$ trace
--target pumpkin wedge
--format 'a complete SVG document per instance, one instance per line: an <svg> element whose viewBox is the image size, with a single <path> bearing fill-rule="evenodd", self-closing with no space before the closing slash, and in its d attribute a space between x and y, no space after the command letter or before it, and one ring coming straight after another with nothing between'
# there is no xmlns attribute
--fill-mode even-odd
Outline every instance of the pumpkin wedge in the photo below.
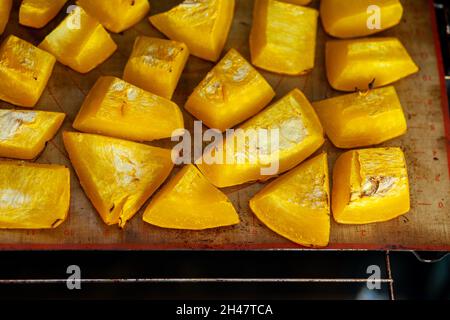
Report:
<svg viewBox="0 0 450 320"><path fill-rule="evenodd" d="M299 75L307 73L314 68L318 13L315 9L305 7L274 0L256 0L255 2L253 15L254 19L250 37L250 46L252 61L254 65L265 70L277 73L291 75Z"/></svg>
<svg viewBox="0 0 450 320"><path fill-rule="evenodd" d="M0 1L0 35L3 34L9 20L11 10L12 6L13 0L4 0Z"/></svg>
<svg viewBox="0 0 450 320"><path fill-rule="evenodd" d="M94 17L108 30L115 33L119 33L128 29L139 22L147 15L150 10L150 5L148 0L94 0L96 1L88 0L78 0L77 4L81 6L84 10Z"/></svg>
<svg viewBox="0 0 450 320"><path fill-rule="evenodd" d="M235 50L231 49L219 63L207 74L205 78L195 89L187 101L185 109L202 121L209 127L223 131L234 126L261 111L274 97L275 93L271 87L263 77Z"/></svg>
<svg viewBox="0 0 450 320"><path fill-rule="evenodd" d="M181 75L189 56L189 51L186 45L180 42L168 40L139 36L136 39L132 53L126 65L124 72L123 79L143 89L168 99L171 99L176 88Z"/></svg>
<svg viewBox="0 0 450 320"><path fill-rule="evenodd" d="M63 136L66 149L84 190L103 220L108 225L118 225L123 228L128 220L132 218L149 197L154 193L169 175L173 167L170 150L163 149L118 139L88 134L65 132Z"/></svg>
<svg viewBox="0 0 450 320"><path fill-rule="evenodd" d="M68 0L23 0L20 7L19 14L19 23L25 26L36 28L41 28L47 25L59 12L63 8L67 1Z"/></svg>
<svg viewBox="0 0 450 320"><path fill-rule="evenodd" d="M398 96L394 87L390 86L368 91L364 93L360 92L336 97L313 103L315 109L328 136L335 146L339 148L349 148L364 147L379 144L407 133L407 125L404 113Z"/></svg>
<svg viewBox="0 0 450 320"><path fill-rule="evenodd" d="M218 60L226 42L233 18L234 14L235 0L184 0L181 4L164 13L158 14L150 17L150 23L169 38L177 41L184 42L188 47L191 54L200 58L214 62Z"/></svg>
<svg viewBox="0 0 450 320"><path fill-rule="evenodd" d="M338 223L347 224L365 224L390 220L406 213L410 210L409 184L404 154L399 148L376 148L350 151L345 153L338 158L334 168L332 198L332 209L334 218Z"/></svg>
<svg viewBox="0 0 450 320"><path fill-rule="evenodd" d="M45 147L46 142L52 139L61 126L65 118L65 114L61 113L38 111L1 110L0 110L0 157L12 158L30 160L36 158L42 151Z"/></svg>
<svg viewBox="0 0 450 320"><path fill-rule="evenodd" d="M337 40L326 42L326 65L328 80L331 86L335 89L341 91L350 91L365 90L380 87L390 84L419 71L419 69L410 56L405 48L397 38L365 38L367 39L347 40Z"/></svg>
<svg viewBox="0 0 450 320"><path fill-rule="evenodd" d="M18 106L25 107L34 107L40 98L45 88L52 73L56 60L54 56L11 34L3 43L0 48L0 99Z"/></svg>
<svg viewBox="0 0 450 320"><path fill-rule="evenodd" d="M403 8L400 0L380 0L376 1L368 0L322 0L320 3L320 14L325 31L332 36L339 38L351 38L368 36L373 34L378 33L395 26L400 23L403 13ZM379 15L379 20L376 16Z"/></svg>
<svg viewBox="0 0 450 320"><path fill-rule="evenodd" d="M143 220L150 224L165 228L193 230L201 230L234 225L239 223L239 217L229 199L219 190L212 185L198 170L194 165L187 165L176 174L158 193L151 202L144 213Z"/></svg>
<svg viewBox="0 0 450 320"><path fill-rule="evenodd" d="M65 221L68 214L70 203L70 173L69 169L63 166L28 163L17 161L0 161L0 229L46 229L55 228Z"/></svg>
<svg viewBox="0 0 450 320"><path fill-rule="evenodd" d="M78 7L77 9L72 11L61 24L52 31L41 43L39 47L54 55L60 63L68 66L74 70L81 73L86 73L92 70L109 58L116 50L117 46L108 33L96 19L86 13L82 8ZM79 26L73 26L73 23L79 19Z"/></svg>
<svg viewBox="0 0 450 320"><path fill-rule="evenodd" d="M104 77L100 77L87 96L73 124L74 128L80 131L91 133L95 133L132 140L141 141L148 141L171 137L175 130L180 129L184 129L184 123L182 114L178 106L171 101L145 91L126 82L118 78L108 76Z"/></svg>
<svg viewBox="0 0 450 320"><path fill-rule="evenodd" d="M250 200L250 207L257 217L268 227L277 233L298 244L310 247L324 247L328 245L330 233L330 211L328 165L326 154L322 154L302 164L285 175L272 182Z"/></svg>
<svg viewBox="0 0 450 320"><path fill-rule="evenodd" d="M307 99L300 90L296 89L288 94L236 129L232 134L228 135L223 143L216 144L214 148L205 151L201 159L197 161L199 169L217 187L229 187L259 180L265 180L282 173L296 166L320 148L324 142L324 133L318 117Z"/></svg>

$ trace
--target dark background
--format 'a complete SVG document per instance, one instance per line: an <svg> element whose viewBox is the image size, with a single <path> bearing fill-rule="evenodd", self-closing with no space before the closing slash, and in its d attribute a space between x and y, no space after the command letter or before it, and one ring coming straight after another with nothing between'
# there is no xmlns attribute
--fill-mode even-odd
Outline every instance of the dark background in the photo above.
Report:
<svg viewBox="0 0 450 320"><path fill-rule="evenodd" d="M0 252L0 299L176 299L180 300L197 299L401 299L450 299L450 256L443 253L434 253L346 251L288 251L216 252L210 251L122 252ZM438 17L448 90L450 97L450 5L444 0L435 0ZM93 282L83 282L81 290L68 290L65 283L68 265L80 265L82 279L98 279ZM386 280L379 290L368 290L366 282L360 282L368 277L367 267L374 265L381 267L381 277ZM267 282L248 282L241 279L267 279ZM218 278L235 279L235 282L211 281ZM180 278L188 280L183 282L163 280ZM198 279L209 279L211 282L199 282ZM332 279L347 279L343 283ZM280 282L287 278L290 282ZM153 279L164 279L158 282Z"/></svg>

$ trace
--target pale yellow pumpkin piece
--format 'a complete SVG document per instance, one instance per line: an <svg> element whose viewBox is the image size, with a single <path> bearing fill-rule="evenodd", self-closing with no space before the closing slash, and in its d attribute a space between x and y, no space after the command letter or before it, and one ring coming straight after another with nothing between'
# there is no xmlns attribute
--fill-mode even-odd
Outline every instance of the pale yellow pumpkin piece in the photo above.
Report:
<svg viewBox="0 0 450 320"><path fill-rule="evenodd" d="M84 132L101 134L126 139L140 141L148 141L165 138L169 138L179 130L184 129L184 122L182 114L178 106L171 101L140 89L118 78L108 77L100 77L89 93L84 102L73 124L73 127Z"/></svg>
<svg viewBox="0 0 450 320"><path fill-rule="evenodd" d="M195 89L186 102L185 108L191 113L211 128L223 131L236 125L246 120L260 111L273 99L275 93L272 88L256 69L254 69L236 50L231 49L217 65L208 73L204 79Z"/></svg>
<svg viewBox="0 0 450 320"><path fill-rule="evenodd" d="M128 220L132 218L150 196L155 192L168 176L173 167L170 150L145 145L128 141L95 135L69 132L65 132L63 136L66 149L84 190L106 224L111 225L117 224L123 228Z"/></svg>
<svg viewBox="0 0 450 320"><path fill-rule="evenodd" d="M250 206L254 213L264 224L277 233L298 244L310 247L323 247L328 245L330 234L330 199L327 154L322 154L302 164L285 175L272 182L250 200Z"/></svg>
<svg viewBox="0 0 450 320"><path fill-rule="evenodd" d="M67 0L23 0L20 7L19 16L19 23L25 26L36 28L41 28L48 24L58 13L63 7L67 2Z"/></svg>
<svg viewBox="0 0 450 320"><path fill-rule="evenodd" d="M166 12L159 14L150 17L150 23L169 38L178 41L185 43L188 47L192 55L214 62L218 60L226 42L233 18L234 14L235 0L185 0L177 6Z"/></svg>
<svg viewBox="0 0 450 320"><path fill-rule="evenodd" d="M63 166L38 164L15 161L0 161L0 229L44 229L55 228L65 221L69 212L70 200L70 173L69 169Z"/></svg>
<svg viewBox="0 0 450 320"><path fill-rule="evenodd" d="M219 190L212 185L198 170L194 165L187 165L160 190L145 211L143 218L144 221L150 224L165 228L179 229L198 230L234 225L239 223L239 217L229 199Z"/></svg>
<svg viewBox="0 0 450 320"><path fill-rule="evenodd" d="M318 17L318 11L314 9L274 0L255 0L253 16L253 24L250 36L250 46L252 61L254 65L265 70L277 73L291 75L300 75L310 72L314 67L315 62L316 40Z"/></svg>
<svg viewBox="0 0 450 320"><path fill-rule="evenodd" d="M387 221L407 213L410 209L409 183L405 158L401 148L375 148L373 149L354 150L345 153L339 157L335 164L333 177L332 208L334 218L338 223L347 224L364 224Z"/></svg>
<svg viewBox="0 0 450 320"><path fill-rule="evenodd" d="M123 79L145 90L171 100L181 75L189 56L189 51L186 45L180 42L141 36L136 38L132 53L126 65L124 72Z"/></svg>
<svg viewBox="0 0 450 320"><path fill-rule="evenodd" d="M0 157L14 158L19 159L30 160L36 158L42 151L45 147L46 142L52 139L61 126L65 118L65 114L61 113L38 111L1 110L0 110Z"/></svg>
<svg viewBox="0 0 450 320"><path fill-rule="evenodd" d="M78 7L69 14L41 43L39 47L55 56L59 62L70 67L74 70L81 73L86 73L95 68L109 58L116 50L117 46L109 34L100 23L96 19L85 12L82 8Z"/></svg>

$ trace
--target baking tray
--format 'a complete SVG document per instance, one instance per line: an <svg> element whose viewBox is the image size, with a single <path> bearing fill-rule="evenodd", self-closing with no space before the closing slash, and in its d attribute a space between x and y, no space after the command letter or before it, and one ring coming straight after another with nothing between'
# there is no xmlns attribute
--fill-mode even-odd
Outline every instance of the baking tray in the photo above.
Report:
<svg viewBox="0 0 450 320"><path fill-rule="evenodd" d="M407 158L411 188L411 212L389 222L359 226L338 225L333 220L329 250L425 250L450 251L449 152L449 118L442 62L432 0L403 0L405 14L400 25L378 35L399 37L420 67L420 73L395 83L399 95L407 116L409 129L407 135L384 144L382 146L398 146L404 150ZM69 216L66 222L54 230L0 230L0 250L147 250L208 249L237 250L241 249L264 250L304 249L275 234L259 222L249 209L248 200L266 184L259 183L224 189L239 212L242 222L236 226L197 232L161 229L142 222L142 210L129 222L124 230L104 224L82 190L69 161L61 139L61 131L72 130L71 125L86 95L100 75L121 76L137 35L164 37L145 19L125 33L112 35L119 48L109 60L88 74L81 75L58 63L36 110L65 111L67 118L60 133L51 141L36 161L40 163L52 163L65 165L72 170L72 196ZM294 88L300 88L312 102L338 95L327 83L324 65L324 45L329 38L320 25L318 33L316 66L310 75L291 77L260 71L275 89L278 99ZM249 60L248 38L251 26L253 0L237 0L235 16L226 49L235 48ZM173 99L181 107L193 89L214 65L210 63L191 56L182 77ZM44 29L35 30L18 25L18 1L16 1L7 29L1 38L14 34L37 45L65 16L65 10ZM151 15L167 10L181 1L151 0ZM328 151L331 169L337 156L342 152L327 142L321 151ZM192 130L194 118L185 112L186 127ZM169 141L159 141L151 144L168 147L173 144ZM12 108L9 104L0 101L0 108ZM318 8L319 2L314 1L312 6Z"/></svg>

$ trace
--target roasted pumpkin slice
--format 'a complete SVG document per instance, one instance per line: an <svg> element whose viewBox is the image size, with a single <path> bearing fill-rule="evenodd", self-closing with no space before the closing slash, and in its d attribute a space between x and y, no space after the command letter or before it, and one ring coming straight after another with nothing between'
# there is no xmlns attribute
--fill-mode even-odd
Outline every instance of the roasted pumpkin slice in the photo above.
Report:
<svg viewBox="0 0 450 320"><path fill-rule="evenodd" d="M89 198L106 224L111 225L117 224L123 228L128 220L132 218L145 202L159 187L169 175L173 167L170 150L163 149L118 139L88 134L65 132L63 136L65 145L73 165L80 180L81 185Z"/></svg>
<svg viewBox="0 0 450 320"><path fill-rule="evenodd" d="M141 88L158 95L171 100L181 75L189 56L189 51L186 45L180 42L168 40L139 36L136 40L134 46L133 51L126 65L123 77L125 80Z"/></svg>
<svg viewBox="0 0 450 320"><path fill-rule="evenodd" d="M330 217L329 184L327 154L322 154L302 164L285 175L271 183L250 200L250 207L257 217L268 227L277 233L298 244L310 247L323 247L328 245L330 233Z"/></svg>
<svg viewBox="0 0 450 320"><path fill-rule="evenodd" d="M15 161L0 161L0 229L44 229L55 228L65 221L68 214L70 203L70 173L69 169L63 166L38 164Z"/></svg>
<svg viewBox="0 0 450 320"><path fill-rule="evenodd" d="M19 12L19 23L25 26L36 28L41 28L48 24L59 12L63 7L66 4L67 0L23 0Z"/></svg>
<svg viewBox="0 0 450 320"><path fill-rule="evenodd" d="M37 157L45 147L46 142L52 139L61 126L65 118L65 114L61 113L38 111L0 110L0 157L3 157L29 160Z"/></svg>
<svg viewBox="0 0 450 320"><path fill-rule="evenodd" d="M11 35L3 43L0 48L0 99L18 106L27 107L34 107L40 98L45 88L52 73L56 60L54 56L44 51L21 39Z"/></svg>
<svg viewBox="0 0 450 320"><path fill-rule="evenodd" d="M165 228L195 230L200 230L220 227L234 225L239 223L239 217L229 199L219 190L212 185L198 170L194 165L187 165L176 174L158 193L144 212L143 220L150 224Z"/></svg>
<svg viewBox="0 0 450 320"><path fill-rule="evenodd" d="M12 6L13 0L3 0L1 1L0 2L0 35L3 33L6 27L9 20L9 18Z"/></svg>
<svg viewBox="0 0 450 320"><path fill-rule="evenodd" d="M274 0L256 0L253 15L254 19L250 37L250 46L252 62L257 67L276 73L291 75L299 75L307 73L313 69L315 60L315 53L318 15L318 11L314 9Z"/></svg>
<svg viewBox="0 0 450 320"><path fill-rule="evenodd" d="M348 91L365 90L379 87L387 85L417 72L419 69L399 40L395 38L366 38L368 39L348 40L338 40L326 42L326 64L327 74L329 82L334 89L342 91Z"/></svg>
<svg viewBox="0 0 450 320"><path fill-rule="evenodd" d="M338 223L347 224L365 224L390 220L406 213L410 210L409 184L404 154L399 148L380 148L349 151L340 156L337 161L334 168L332 198L332 209L334 218Z"/></svg>
<svg viewBox="0 0 450 320"><path fill-rule="evenodd" d="M218 143L212 148L205 149L203 157L197 161L200 170L216 187L229 187L259 180L265 180L282 173L296 166L320 148L324 142L324 133L318 117L307 99L300 90L295 89L280 100L246 122L235 130L233 134L228 135L223 143Z"/></svg>
<svg viewBox="0 0 450 320"><path fill-rule="evenodd" d="M184 123L182 114L178 106L171 101L145 91L126 82L118 78L108 76L106 77L101 77L96 83L87 96L73 125L75 129L85 132L102 134L125 139L140 141L148 141L171 137L175 130L180 129L184 129Z"/></svg>
<svg viewBox="0 0 450 320"><path fill-rule="evenodd" d="M235 50L231 49L223 59L209 72L205 78L196 88L187 101L185 109L201 120L209 127L223 131L234 126L261 111L274 97L275 93L271 87L263 77Z"/></svg>
<svg viewBox="0 0 450 320"><path fill-rule="evenodd" d="M332 36L340 38L350 38L368 36L388 29L400 23L403 13L403 8L399 0L381 0L377 1L365 0L322 0L320 3L320 14L325 31Z"/></svg>
<svg viewBox="0 0 450 320"><path fill-rule="evenodd" d="M233 18L234 12L235 0L184 0L182 3L166 12L150 17L150 21L155 27L169 38L177 41L184 42L188 47L192 55L214 62L218 60L226 42Z"/></svg>
<svg viewBox="0 0 450 320"><path fill-rule="evenodd" d="M95 17L108 30L115 33L119 33L131 27L136 24L146 16L150 10L150 5L148 0L94 0L96 1L88 0L78 0L77 3L79 5L91 15Z"/></svg>
<svg viewBox="0 0 450 320"><path fill-rule="evenodd" d="M390 86L373 90L340 96L313 103L314 108L318 114L326 133L335 146L342 148L349 148L364 147L378 144L402 135L406 133L407 129L407 125L404 113L398 96L394 87Z"/></svg>
<svg viewBox="0 0 450 320"><path fill-rule="evenodd" d="M59 62L70 67L74 70L81 73L87 73L102 63L112 55L118 47L108 33L96 19L86 13L82 8L78 7L77 9L72 11L65 20L46 37L38 47L49 52L55 56ZM78 19L79 26L76 27L72 24Z"/></svg>

